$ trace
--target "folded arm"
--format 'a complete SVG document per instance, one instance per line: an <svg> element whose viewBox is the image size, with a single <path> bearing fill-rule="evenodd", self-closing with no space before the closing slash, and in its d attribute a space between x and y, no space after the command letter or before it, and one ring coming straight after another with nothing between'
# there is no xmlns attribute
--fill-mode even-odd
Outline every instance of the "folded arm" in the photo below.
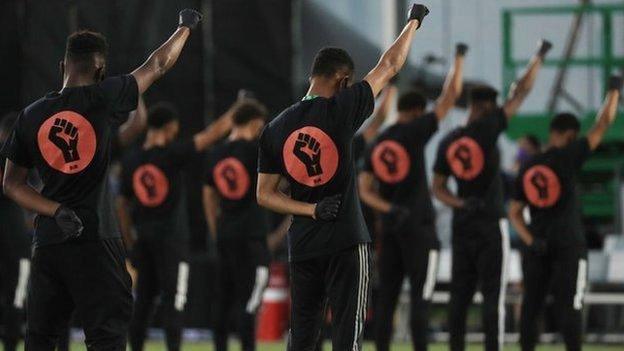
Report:
<svg viewBox="0 0 624 351"><path fill-rule="evenodd" d="M281 177L279 174L258 173L257 196L258 204L278 213L289 214L314 218L316 204L307 203L295 200L281 191L279 188Z"/></svg>
<svg viewBox="0 0 624 351"><path fill-rule="evenodd" d="M391 203L381 197L379 193L375 187L375 179L373 173L366 171L362 171L358 176L358 182L361 200L367 205L372 208L382 213L388 213L391 211L392 205Z"/></svg>
<svg viewBox="0 0 624 351"><path fill-rule="evenodd" d="M17 165L7 158L5 166L5 171L3 181L3 190L4 194L25 209L44 216L53 217L61 204L43 196L27 183L28 169Z"/></svg>
<svg viewBox="0 0 624 351"><path fill-rule="evenodd" d="M460 208L464 207L464 200L457 196L452 193L448 187L448 177L442 174L434 173L434 176L432 186L432 191L435 197L440 201L446 205L453 208Z"/></svg>

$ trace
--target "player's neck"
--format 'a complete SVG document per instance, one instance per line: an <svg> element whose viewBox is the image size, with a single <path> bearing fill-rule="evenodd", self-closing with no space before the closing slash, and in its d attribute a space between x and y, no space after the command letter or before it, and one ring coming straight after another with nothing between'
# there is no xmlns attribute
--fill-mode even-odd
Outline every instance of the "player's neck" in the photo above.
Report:
<svg viewBox="0 0 624 351"><path fill-rule="evenodd" d="M143 147L145 149L150 149L156 147L163 147L167 145L167 139L165 135L156 130L148 130Z"/></svg>
<svg viewBox="0 0 624 351"><path fill-rule="evenodd" d="M403 124L411 122L414 118L414 117L409 115L405 113L399 113L396 122L396 124Z"/></svg>
<svg viewBox="0 0 624 351"><path fill-rule="evenodd" d="M319 77L315 77L310 80L310 87L306 95L307 96L320 97L329 98L335 95L335 90L333 86L328 83L326 79Z"/></svg>
<svg viewBox="0 0 624 351"><path fill-rule="evenodd" d="M241 140L250 141L254 139L254 137L253 133L249 130L245 128L238 127L234 127L231 132L228 138L228 139L232 141Z"/></svg>
<svg viewBox="0 0 624 351"><path fill-rule="evenodd" d="M64 76L63 84L63 88L69 88L73 87L86 86L95 84L95 79L94 81L93 77L88 77L84 75L76 74L71 74L71 73Z"/></svg>

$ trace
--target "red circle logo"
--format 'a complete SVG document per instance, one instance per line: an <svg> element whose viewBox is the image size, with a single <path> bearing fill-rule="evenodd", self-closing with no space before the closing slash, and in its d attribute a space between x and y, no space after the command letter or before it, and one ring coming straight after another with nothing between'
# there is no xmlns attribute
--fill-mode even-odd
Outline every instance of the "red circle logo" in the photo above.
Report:
<svg viewBox="0 0 624 351"><path fill-rule="evenodd" d="M250 185L250 177L244 165L237 159L233 157L228 157L218 162L213 171L213 176L216 186L223 197L232 200L238 200L244 197L248 192Z"/></svg>
<svg viewBox="0 0 624 351"><path fill-rule="evenodd" d="M312 187L316 187L324 184L330 181L335 174L338 167L339 159L338 152L335 144L331 138L319 128L310 126L306 126L292 132L286 141L283 147L283 156L285 167L290 176L300 183Z"/></svg>
<svg viewBox="0 0 624 351"><path fill-rule="evenodd" d="M135 195L142 204L147 207L156 207L163 203L167 196L169 191L169 183L168 179L162 170L153 164L145 164L136 169L133 174L133 187Z"/></svg>
<svg viewBox="0 0 624 351"><path fill-rule="evenodd" d="M372 164L375 175L385 183L397 183L405 179L409 172L410 164L411 163L409 155L403 146L397 142L392 140L386 140L375 146L371 155Z"/></svg>
<svg viewBox="0 0 624 351"><path fill-rule="evenodd" d="M454 175L458 178L464 180L472 180L481 174L484 164L484 157L482 149L476 141L470 137L464 136L454 141L447 150L446 154L447 160Z"/></svg>
<svg viewBox="0 0 624 351"><path fill-rule="evenodd" d="M552 169L543 165L535 165L527 170L524 174L523 179L523 186L526 197L530 204L536 207L542 208L551 207L559 200L561 193L561 185L558 177Z"/></svg>
<svg viewBox="0 0 624 351"><path fill-rule="evenodd" d="M61 111L50 117L43 123L39 129L37 139L40 152L43 157L50 167L66 174L73 174L81 171L87 167L91 162L95 154L97 143L95 131L89 121L81 115L72 111Z"/></svg>

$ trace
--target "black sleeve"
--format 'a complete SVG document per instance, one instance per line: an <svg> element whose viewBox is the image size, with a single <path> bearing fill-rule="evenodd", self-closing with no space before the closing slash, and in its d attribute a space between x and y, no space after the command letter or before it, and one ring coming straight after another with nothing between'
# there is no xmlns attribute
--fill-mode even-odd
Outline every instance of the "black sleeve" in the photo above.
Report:
<svg viewBox="0 0 624 351"><path fill-rule="evenodd" d="M445 139L439 143L437 151L436 158L434 165L434 172L446 176L451 176L451 171L446 155L448 143Z"/></svg>
<svg viewBox="0 0 624 351"><path fill-rule="evenodd" d="M580 171L585 161L588 159L591 154L591 149L588 140L585 136L576 140L566 147L564 154L567 158L567 162L568 166L572 172Z"/></svg>
<svg viewBox="0 0 624 351"><path fill-rule="evenodd" d="M130 166L125 159L121 164L120 194L126 198L129 199L133 198L134 194L132 180L132 174L129 174L130 170Z"/></svg>
<svg viewBox="0 0 624 351"><path fill-rule="evenodd" d="M269 128L268 124L264 129L261 136L259 141L258 162L258 173L275 174L281 174L281 169L278 160L278 156L272 152Z"/></svg>
<svg viewBox="0 0 624 351"><path fill-rule="evenodd" d="M191 137L190 139L176 142L170 146L169 151L169 155L173 162L171 162L179 167L181 167L194 160L195 160L195 157L198 153L193 139Z"/></svg>
<svg viewBox="0 0 624 351"><path fill-rule="evenodd" d="M436 113L433 111L431 111L422 116L415 119L407 125L410 129L410 133L415 137L412 139L423 144L426 144L431 137L438 129L438 119Z"/></svg>
<svg viewBox="0 0 624 351"><path fill-rule="evenodd" d="M1 155L10 160L17 165L26 168L33 168L33 159L28 151L28 147L23 137L22 138L21 125L22 115L21 113L13 128L9 137L2 148Z"/></svg>
<svg viewBox="0 0 624 351"><path fill-rule="evenodd" d="M336 110L336 115L345 126L354 132L358 130L362 124L372 113L374 109L375 102L371 87L367 81L361 81L348 88L341 90L334 98Z"/></svg>
<svg viewBox="0 0 624 351"><path fill-rule="evenodd" d="M136 109L138 102L138 86L134 76L127 74L129 75L116 76L108 78L98 84L99 91L104 98L111 114L111 120L113 123L120 124L126 121L128 117L128 113Z"/></svg>

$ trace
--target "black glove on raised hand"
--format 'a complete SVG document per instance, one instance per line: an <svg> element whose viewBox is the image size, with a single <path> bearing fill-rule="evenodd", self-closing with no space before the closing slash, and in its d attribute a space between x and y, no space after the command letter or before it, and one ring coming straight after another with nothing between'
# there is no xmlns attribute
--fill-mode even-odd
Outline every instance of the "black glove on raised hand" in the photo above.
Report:
<svg viewBox="0 0 624 351"><path fill-rule="evenodd" d="M333 196L327 197L323 199L317 203L314 212L314 218L317 220L329 221L334 220L337 216L340 207L342 195L338 194Z"/></svg>
<svg viewBox="0 0 624 351"><path fill-rule="evenodd" d="M464 43L457 43L456 46L456 51L455 51L457 56L464 56L468 50L468 45Z"/></svg>
<svg viewBox="0 0 624 351"><path fill-rule="evenodd" d="M60 205L54 214L54 218L57 224L67 239L71 239L76 238L80 236L83 230L83 224L81 220L74 211L68 208L63 205Z"/></svg>
<svg viewBox="0 0 624 351"><path fill-rule="evenodd" d="M410 9L408 15L408 21L414 20L418 20L419 23L418 28L422 25L422 22L424 18L429 12L428 8L425 6L421 4L413 4Z"/></svg>
<svg viewBox="0 0 624 351"><path fill-rule="evenodd" d="M477 212L481 210L485 207L485 203L481 199L474 197L470 197L464 200L463 209L468 212L473 213Z"/></svg>
<svg viewBox="0 0 624 351"><path fill-rule="evenodd" d="M535 237L534 236L533 241L529 247L530 251L534 254L538 256L542 256L546 255L548 248L547 242L544 239Z"/></svg>
<svg viewBox="0 0 624 351"><path fill-rule="evenodd" d="M198 12L192 9L185 9L179 12L179 27L187 27L192 30L193 30L202 19L202 15Z"/></svg>
<svg viewBox="0 0 624 351"><path fill-rule="evenodd" d="M608 90L615 90L619 91L622 89L623 85L623 80L622 76L615 75L611 75L608 82Z"/></svg>
<svg viewBox="0 0 624 351"><path fill-rule="evenodd" d="M539 45L538 56L544 58L548 52L549 52L552 47L553 46L551 42L545 39L541 39L538 45Z"/></svg>
<svg viewBox="0 0 624 351"><path fill-rule="evenodd" d="M402 227L409 218L410 212L408 208L398 205L392 205L389 213L388 214L390 222L391 220L390 226L391 230L395 231L401 229Z"/></svg>

